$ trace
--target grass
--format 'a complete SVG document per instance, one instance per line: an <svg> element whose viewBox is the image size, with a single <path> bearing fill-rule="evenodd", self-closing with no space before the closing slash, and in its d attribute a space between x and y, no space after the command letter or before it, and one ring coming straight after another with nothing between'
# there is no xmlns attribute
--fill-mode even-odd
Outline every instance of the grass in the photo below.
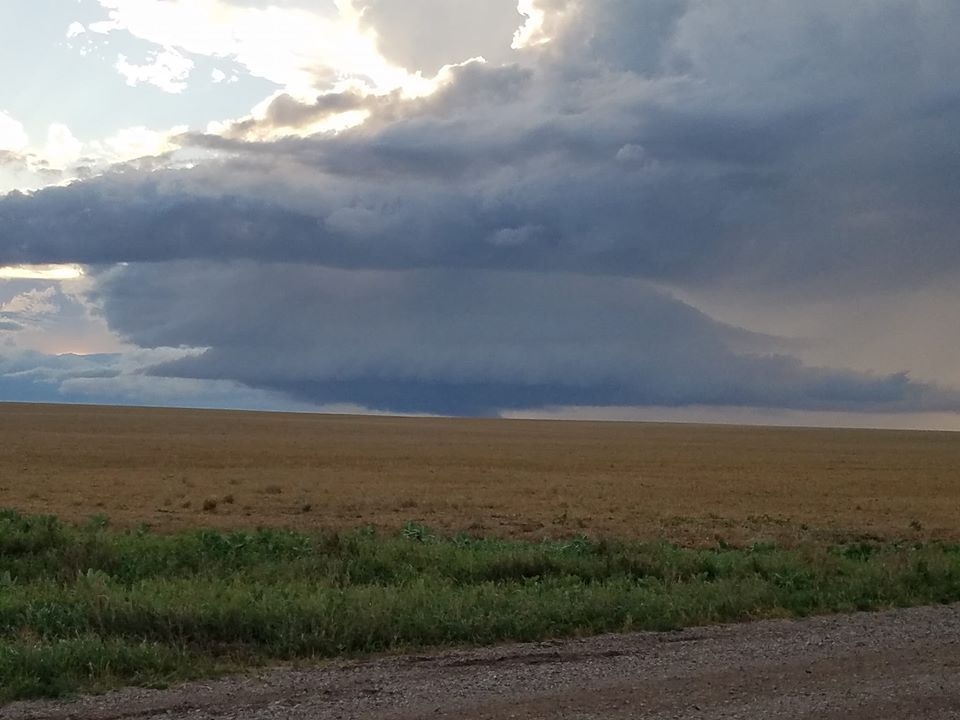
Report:
<svg viewBox="0 0 960 720"><path fill-rule="evenodd" d="M703 624L954 601L960 599L960 547L946 544L863 543L825 547L782 548L770 543L743 548L690 549L666 543L592 541L582 536L549 543L480 539L463 535L439 537L421 524L408 523L399 534L384 536L371 530L307 534L281 530L237 531L196 530L158 536L146 529L113 529L102 515L77 526L53 518L0 510L0 701L102 690L124 684L155 686L261 664L436 647L537 640L614 631L663 630Z"/></svg>
<svg viewBox="0 0 960 720"><path fill-rule="evenodd" d="M466 527L483 536L531 540L576 534L712 546L721 540L739 546L774 537L780 544L830 544L859 535L892 540L960 542L960 484L955 481L960 459L960 433L940 433L693 426L675 425L367 417L69 406L0 404L0 505L29 513L51 513L77 523L96 511L108 514L116 525L133 528L145 522L163 533L193 528L250 529L265 526L312 532L319 528L348 530L369 524L390 535L411 518L451 535Z"/></svg>

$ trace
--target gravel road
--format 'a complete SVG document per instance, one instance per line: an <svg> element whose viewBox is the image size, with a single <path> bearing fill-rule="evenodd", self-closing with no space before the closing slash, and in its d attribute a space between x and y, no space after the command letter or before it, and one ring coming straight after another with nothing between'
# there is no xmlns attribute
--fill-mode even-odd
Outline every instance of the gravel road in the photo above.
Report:
<svg viewBox="0 0 960 720"><path fill-rule="evenodd" d="M591 719L684 718L863 720L960 718L960 605L877 613L690 629L682 632L610 635L581 640L504 646L491 649L391 657L364 662L342 662L309 669L279 669L212 682L190 684L166 691L129 690L73 703L19 703L0 709L4 720L118 720L125 717L146 720L416 719L499 720L508 718Z"/></svg>

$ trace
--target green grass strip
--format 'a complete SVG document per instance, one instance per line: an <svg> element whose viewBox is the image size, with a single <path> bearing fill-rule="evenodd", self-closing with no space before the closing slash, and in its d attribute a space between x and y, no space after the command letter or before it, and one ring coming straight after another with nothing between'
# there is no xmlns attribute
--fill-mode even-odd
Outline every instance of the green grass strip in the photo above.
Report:
<svg viewBox="0 0 960 720"><path fill-rule="evenodd" d="M0 510L0 701L102 690L123 685L159 685L258 664L433 647L528 641L613 631L674 629L693 625L960 601L960 547L941 544L860 544L829 547L780 548L770 544L742 548L690 549L664 543L595 542L585 538L536 543L435 536L426 528L411 524L398 536L381 537L371 532L308 535L276 530L249 532L194 531L173 535L155 535L146 530L114 531L101 519L77 527L50 517L27 517Z"/></svg>

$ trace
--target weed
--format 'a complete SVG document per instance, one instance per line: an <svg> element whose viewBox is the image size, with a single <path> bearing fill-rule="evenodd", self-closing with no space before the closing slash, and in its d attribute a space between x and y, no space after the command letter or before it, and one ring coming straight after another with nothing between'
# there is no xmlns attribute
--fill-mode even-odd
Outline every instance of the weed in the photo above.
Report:
<svg viewBox="0 0 960 720"><path fill-rule="evenodd" d="M101 514L97 514L89 517L87 524L89 528L96 530L101 530L107 528L109 525L109 518L105 515Z"/></svg>
<svg viewBox="0 0 960 720"><path fill-rule="evenodd" d="M408 521L401 530L401 534L408 539L422 542L426 542L434 539L433 532L425 526L417 522L412 521Z"/></svg>

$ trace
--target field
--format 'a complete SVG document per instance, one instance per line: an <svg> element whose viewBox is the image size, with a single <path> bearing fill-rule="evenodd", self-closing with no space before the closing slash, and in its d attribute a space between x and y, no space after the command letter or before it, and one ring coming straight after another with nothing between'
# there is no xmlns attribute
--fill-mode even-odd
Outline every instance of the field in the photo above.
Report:
<svg viewBox="0 0 960 720"><path fill-rule="evenodd" d="M630 424L413 419L0 404L0 702L133 685L159 685L265 664L450 646L477 645L913 605L960 601L960 482L960 434Z"/></svg>
<svg viewBox="0 0 960 720"><path fill-rule="evenodd" d="M960 434L940 433L641 424L422 419L20 405L0 405L0 506L79 522L99 513L123 528L145 523L161 533L196 527L232 528L277 527L306 531L370 526L390 532L413 520L447 534L463 531L485 536L524 539L586 536L644 540L667 539L694 545L747 544L761 539L790 544L868 537L917 540L960 540Z"/></svg>

